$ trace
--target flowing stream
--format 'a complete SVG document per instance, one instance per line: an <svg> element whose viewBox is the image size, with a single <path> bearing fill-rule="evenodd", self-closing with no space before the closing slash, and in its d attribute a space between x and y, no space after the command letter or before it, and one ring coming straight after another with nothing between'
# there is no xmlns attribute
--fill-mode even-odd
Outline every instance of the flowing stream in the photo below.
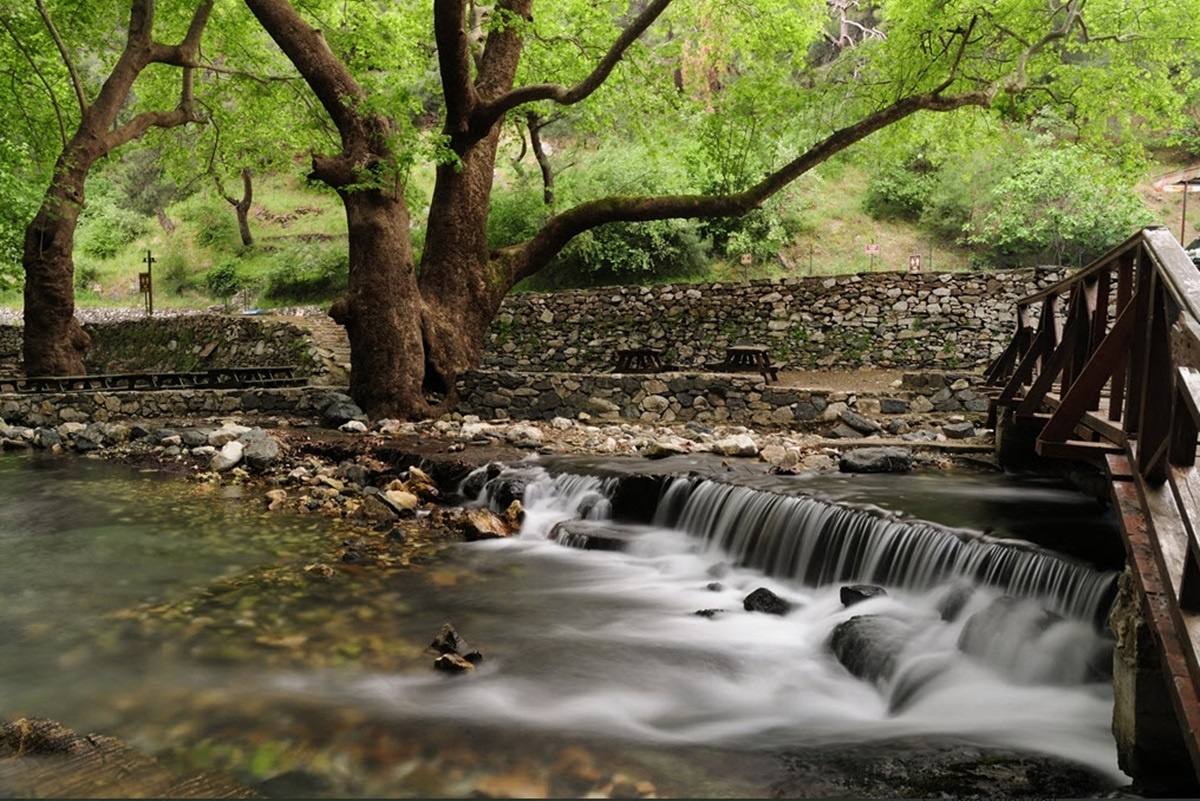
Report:
<svg viewBox="0 0 1200 801"><path fill-rule="evenodd" d="M288 795L577 794L630 777L650 782L662 794L762 794L770 789L771 754L797 748L931 738L1061 757L1122 784L1109 728L1112 700L1105 673L1112 646L1101 624L1112 596L1113 563L1083 561L1040 546L1037 519L1051 519L1051 540L1115 537L1107 514L1062 488L995 477L888 477L848 483L842 477L676 476L630 490L621 475L654 467L636 460L601 466L584 461L523 465L466 481L471 502L501 507L515 492L527 511L519 537L457 547L430 563L388 574L332 580L278 579L269 566L308 562L323 538L345 536L333 524L315 518L260 514L224 495L178 498L179 484L86 460L8 458L0 467L0 716L35 715L113 734L188 769L219 768ZM452 679L432 672L424 646L447 619L486 657L476 675ZM835 627L861 615L873 621L865 669L854 676L830 650ZM785 617L743 610L743 597L764 586L793 604ZM849 583L880 584L888 593L844 608L839 589ZM886 671L871 655L884 648Z"/></svg>

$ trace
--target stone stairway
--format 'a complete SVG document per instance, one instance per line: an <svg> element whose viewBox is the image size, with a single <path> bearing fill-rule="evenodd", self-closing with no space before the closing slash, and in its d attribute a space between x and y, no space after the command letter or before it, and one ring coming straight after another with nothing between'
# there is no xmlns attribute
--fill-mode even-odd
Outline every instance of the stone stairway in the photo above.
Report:
<svg viewBox="0 0 1200 801"><path fill-rule="evenodd" d="M293 323L309 332L317 355L324 367L323 382L333 386L347 386L349 382L351 363L350 347L345 328L323 314L286 317L287 321Z"/></svg>

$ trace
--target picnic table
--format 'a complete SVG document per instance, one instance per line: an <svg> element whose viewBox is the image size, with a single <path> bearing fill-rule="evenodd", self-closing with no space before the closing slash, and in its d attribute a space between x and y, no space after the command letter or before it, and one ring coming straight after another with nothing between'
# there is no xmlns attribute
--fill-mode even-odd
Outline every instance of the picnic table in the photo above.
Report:
<svg viewBox="0 0 1200 801"><path fill-rule="evenodd" d="M645 347L635 347L637 348L618 349L616 355L615 373L654 373L663 371L664 367L661 350Z"/></svg>
<svg viewBox="0 0 1200 801"><path fill-rule="evenodd" d="M778 368L771 364L768 347L753 345L733 345L727 347L724 361L713 366L720 372L757 372L762 374L765 381L778 381Z"/></svg>

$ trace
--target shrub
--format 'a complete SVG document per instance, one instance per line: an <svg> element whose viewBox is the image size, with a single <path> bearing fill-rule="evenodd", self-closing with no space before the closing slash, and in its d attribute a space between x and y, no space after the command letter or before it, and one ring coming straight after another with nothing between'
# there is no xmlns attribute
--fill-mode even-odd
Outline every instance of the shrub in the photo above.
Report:
<svg viewBox="0 0 1200 801"><path fill-rule="evenodd" d="M186 288L192 284L192 277L188 268L188 260L185 254L179 249L171 247L159 259L159 264L165 284L180 291Z"/></svg>
<svg viewBox="0 0 1200 801"><path fill-rule="evenodd" d="M96 265L89 261L80 259L75 261L74 268L74 285L76 289L85 291L89 290L92 285L99 282L99 271Z"/></svg>
<svg viewBox="0 0 1200 801"><path fill-rule="evenodd" d="M309 302L329 299L344 291L348 284L349 262L345 246L337 243L325 246L309 243L288 248L279 252L274 259L275 265L266 276L265 295L269 300L280 301Z"/></svg>
<svg viewBox="0 0 1200 801"><path fill-rule="evenodd" d="M863 200L863 210L875 219L887 219L914 222L921 218L939 181L940 174L936 167L919 152L902 159L885 164L873 174Z"/></svg>
<svg viewBox="0 0 1200 801"><path fill-rule="evenodd" d="M608 224L584 233L572 240L556 259L528 283L528 289L555 289L659 281L696 275L703 270L705 253L696 223L685 220L665 220L652 222Z"/></svg>
<svg viewBox="0 0 1200 801"><path fill-rule="evenodd" d="M525 241L536 233L549 215L549 210L544 202L541 190L526 186L510 189L493 191L487 225L487 238L489 247L495 249Z"/></svg>
<svg viewBox="0 0 1200 801"><path fill-rule="evenodd" d="M236 264L231 261L227 261L207 271L204 281L206 290L210 296L226 303L245 285L238 272Z"/></svg>
<svg viewBox="0 0 1200 801"><path fill-rule="evenodd" d="M95 259L106 260L115 257L123 248L148 232L149 228L147 220L136 212L119 207L103 196L89 203L82 216L75 244L80 252Z"/></svg>

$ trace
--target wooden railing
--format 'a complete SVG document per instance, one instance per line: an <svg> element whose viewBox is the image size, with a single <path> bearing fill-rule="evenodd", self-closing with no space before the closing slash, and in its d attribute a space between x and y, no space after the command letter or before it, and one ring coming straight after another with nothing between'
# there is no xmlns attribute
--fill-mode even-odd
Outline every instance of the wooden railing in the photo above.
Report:
<svg viewBox="0 0 1200 801"><path fill-rule="evenodd" d="M1171 233L1160 227L1144 229L1087 267L1019 302L1014 338L988 371L987 380L992 389L991 423L1004 414L1019 423L1040 425L1035 450L1044 457L1088 460L1107 468L1135 579L1146 602L1146 616L1156 636L1175 706L1198 776L1200 772L1200 529L1200 474L1196 462L1200 409L1200 273Z"/></svg>

